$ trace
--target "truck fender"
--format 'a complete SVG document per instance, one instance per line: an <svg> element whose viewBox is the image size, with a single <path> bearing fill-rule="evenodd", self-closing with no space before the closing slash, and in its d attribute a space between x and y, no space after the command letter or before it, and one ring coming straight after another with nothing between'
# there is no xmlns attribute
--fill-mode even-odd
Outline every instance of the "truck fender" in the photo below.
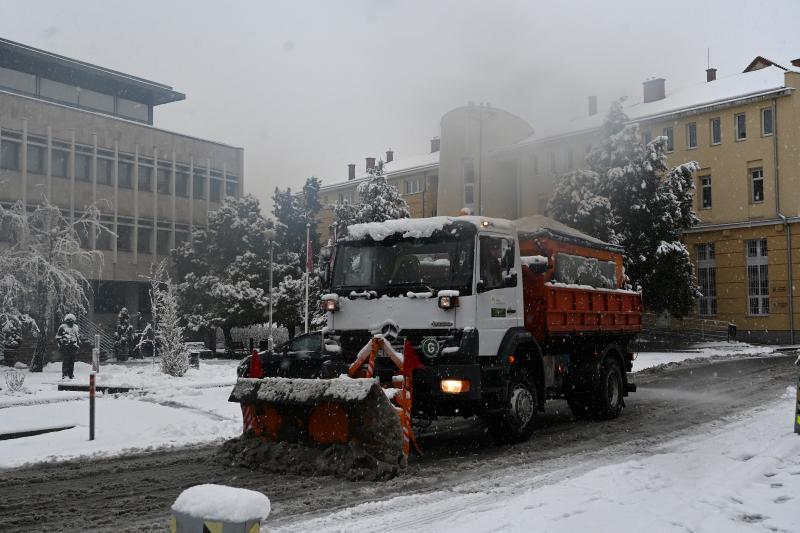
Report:
<svg viewBox="0 0 800 533"><path fill-rule="evenodd" d="M500 345L498 352L498 359L503 367L506 375L510 374L512 364L508 361L511 354L515 356L514 364L525 364L528 372L534 379L536 384L539 408L543 409L545 397L543 353L540 344L528 330L522 327L508 329ZM524 362L517 359L521 356L521 352L529 354Z"/></svg>

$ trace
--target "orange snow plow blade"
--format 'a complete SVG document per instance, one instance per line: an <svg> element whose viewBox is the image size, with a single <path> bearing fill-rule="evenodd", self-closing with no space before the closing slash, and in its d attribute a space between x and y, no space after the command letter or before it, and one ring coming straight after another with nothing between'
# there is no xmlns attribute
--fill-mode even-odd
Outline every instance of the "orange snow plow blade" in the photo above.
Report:
<svg viewBox="0 0 800 533"><path fill-rule="evenodd" d="M401 466L405 464L404 433L397 410L377 381L370 378L305 379L269 377L263 379L239 378L228 400L242 404L245 423L245 434L251 432L264 441L322 448L333 445L346 445L354 447L379 461Z"/></svg>

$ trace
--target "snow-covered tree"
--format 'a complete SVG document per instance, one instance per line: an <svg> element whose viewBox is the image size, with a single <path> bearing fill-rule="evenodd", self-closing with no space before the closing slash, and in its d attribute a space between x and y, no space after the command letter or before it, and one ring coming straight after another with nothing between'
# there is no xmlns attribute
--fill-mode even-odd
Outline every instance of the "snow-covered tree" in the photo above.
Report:
<svg viewBox="0 0 800 533"><path fill-rule="evenodd" d="M359 202L355 204L345 200L332 206L335 220L334 225L337 237L345 236L347 227L353 224L373 222L381 222L392 219L410 218L410 211L397 186L388 182L384 172L384 163L380 160L374 167L368 170L369 178L357 186Z"/></svg>
<svg viewBox="0 0 800 533"><path fill-rule="evenodd" d="M626 252L625 261L626 273L634 284L642 287L646 304L654 312L668 311L676 316L686 316L699 292L687 249L681 241L682 232L699 222L692 208L694 189L692 174L698 167L697 162L688 162L673 168L668 167L666 152L666 137L659 137L647 144L643 143L637 123L629 125L619 103L614 103L605 121L601 140L588 154L586 160L588 170L575 172L562 176L557 183L554 196L548 207L553 217L592 235L622 245Z"/></svg>
<svg viewBox="0 0 800 533"><path fill-rule="evenodd" d="M286 328L289 334L289 338L294 338L298 329L302 330L305 323L305 278L293 278L287 275L278 285L275 290L273 304L276 324ZM318 304L321 296L321 284L318 276L312 274L309 281L309 304L310 326L317 328L324 325L324 317Z"/></svg>
<svg viewBox="0 0 800 533"><path fill-rule="evenodd" d="M269 285L268 248L267 230L273 225L261 214L259 202L254 196L246 195L239 198L226 197L219 209L208 214L208 227L194 232L191 238L172 252L174 278L177 284L178 298L181 313L188 327L196 331L202 328L221 328L225 339L225 345L229 347L232 341L231 328L262 323L269 303L266 289Z"/></svg>
<svg viewBox="0 0 800 533"><path fill-rule="evenodd" d="M364 182L358 185L357 189L360 202L355 219L355 223L376 222L383 222L391 219L410 218L410 213L407 203L403 198L397 186L389 183L384 173L383 162L379 161L376 166L369 170L369 178Z"/></svg>
<svg viewBox="0 0 800 533"><path fill-rule="evenodd" d="M166 259L153 267L149 278L150 286L150 295L155 337L155 343L160 367L163 373L177 377L183 376L189 368L189 354L183 339L184 328L180 325L177 290L167 271Z"/></svg>
<svg viewBox="0 0 800 533"><path fill-rule="evenodd" d="M312 255L319 252L319 237L317 231L318 216L321 206L319 198L320 179L311 177L306 180L301 194L294 194L289 188L282 190L276 188L273 197L273 212L276 232L275 251L276 266L274 284L288 276L299 279L305 270L306 258L306 243L307 229L310 229L310 236Z"/></svg>
<svg viewBox="0 0 800 533"><path fill-rule="evenodd" d="M0 223L8 232L11 238L10 246L0 251L0 271L4 276L3 287L16 287L10 294L6 292L4 296L12 295L9 305L20 313L32 316L42 333L38 338L29 367L31 371L39 372L43 369L53 326L53 320L69 313L78 315L87 313L89 301L87 296L90 286L84 273L97 270L102 266L103 252L81 248L80 232L111 232L100 223L100 211L94 206L87 207L84 214L74 221L68 220L56 206L44 198L31 212L20 201L8 209L0 205Z"/></svg>
<svg viewBox="0 0 800 533"><path fill-rule="evenodd" d="M127 308L123 307L119 312L113 338L114 342L114 352L115 356L118 361L123 361L127 360L134 346L134 333L133 328L130 322L130 316Z"/></svg>

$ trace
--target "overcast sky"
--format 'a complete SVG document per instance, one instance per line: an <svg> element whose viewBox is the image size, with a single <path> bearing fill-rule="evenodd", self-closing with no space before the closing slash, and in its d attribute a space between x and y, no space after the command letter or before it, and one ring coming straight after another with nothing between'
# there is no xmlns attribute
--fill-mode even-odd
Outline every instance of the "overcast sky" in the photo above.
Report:
<svg viewBox="0 0 800 533"><path fill-rule="evenodd" d="M329 183L346 179L347 163L356 163L362 172L366 155L379 157L390 147L398 158L428 152L430 138L439 134L439 119L447 110L470 101L488 103L524 117L535 127L585 112L587 95L598 94L601 108L619 96L640 97L642 80L655 76L667 78L667 89L704 82L708 48L719 77L736 74L757 54L780 60L800 58L800 1L785 1L535 1L394 1L386 0L254 2L220 1L4 1L0 27L2 37L170 85L187 95L186 101L156 107L155 126L245 148L245 189L267 204L275 186L298 188L311 174Z"/></svg>

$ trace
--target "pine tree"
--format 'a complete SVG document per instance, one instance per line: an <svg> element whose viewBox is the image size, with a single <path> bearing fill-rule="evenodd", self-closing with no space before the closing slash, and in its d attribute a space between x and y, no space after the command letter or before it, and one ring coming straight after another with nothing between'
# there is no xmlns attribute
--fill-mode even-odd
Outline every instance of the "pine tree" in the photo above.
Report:
<svg viewBox="0 0 800 533"><path fill-rule="evenodd" d="M153 268L150 278L150 294L156 345L161 371L171 376L180 377L186 373L189 367L189 354L183 339L183 328L180 324L177 291L168 274L165 260Z"/></svg>
<svg viewBox="0 0 800 533"><path fill-rule="evenodd" d="M127 308L123 307L119 312L114 334L114 353L117 361L123 361L127 360L133 347L133 328L130 322L130 317Z"/></svg>
<svg viewBox="0 0 800 533"><path fill-rule="evenodd" d="M676 316L685 316L690 311L694 299L700 295L687 249L681 241L682 232L698 223L698 219L692 209L694 189L692 174L698 167L697 162L689 162L670 169L667 163L665 137L658 137L646 145L642 141L638 125L628 123L619 103L615 103L606 119L601 140L587 155L586 162L589 170L570 173L559 178L549 208L555 218L599 238L620 244L626 250L625 263L626 273L634 284L642 287L644 300L648 308L656 312L668 311Z"/></svg>
<svg viewBox="0 0 800 533"><path fill-rule="evenodd" d="M355 223L382 222L392 219L410 218L410 213L407 203L402 197L397 186L389 183L384 173L383 162L379 161L375 167L369 170L369 178L364 182L358 185L357 189L360 201L355 219Z"/></svg>

